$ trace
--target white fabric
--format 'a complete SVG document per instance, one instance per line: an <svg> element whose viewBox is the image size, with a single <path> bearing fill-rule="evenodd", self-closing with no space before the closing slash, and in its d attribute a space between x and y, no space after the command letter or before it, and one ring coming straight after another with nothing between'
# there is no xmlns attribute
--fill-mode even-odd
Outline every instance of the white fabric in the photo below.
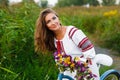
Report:
<svg viewBox="0 0 120 80"><path fill-rule="evenodd" d="M95 58L93 59L95 60L97 64L103 64L101 65L111 66L113 62L113 60L110 56L103 54L97 54Z"/></svg>
<svg viewBox="0 0 120 80"><path fill-rule="evenodd" d="M84 55L86 59L87 57L92 58L92 65L90 65L90 70L91 68L92 72L98 76L95 80L99 80L99 71L97 65L94 60L95 55L95 51L94 48L91 48L90 50L83 52L82 51L78 46L77 46L82 39L86 37L84 33L80 30L77 30L73 36L72 35L72 39L68 36L70 29L74 26L68 26L65 34L63 39L59 40L61 41L64 48L64 50L67 55L71 55L72 59L77 56L81 56ZM75 79L74 77L76 73L77 72L72 72L72 73L69 71L65 71L64 74L68 75L74 78ZM55 46L57 46L56 43L57 40L55 38ZM72 40L73 38L73 42Z"/></svg>

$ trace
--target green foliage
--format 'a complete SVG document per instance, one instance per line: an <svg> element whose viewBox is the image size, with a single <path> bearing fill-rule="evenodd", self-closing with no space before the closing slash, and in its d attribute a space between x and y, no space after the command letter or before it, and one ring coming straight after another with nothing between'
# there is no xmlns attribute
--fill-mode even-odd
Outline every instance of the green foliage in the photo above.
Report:
<svg viewBox="0 0 120 80"><path fill-rule="evenodd" d="M104 43L106 47L111 48L111 47L115 50L119 51L120 53L120 33L115 33L110 36L112 37L105 36L108 38L104 40L106 43Z"/></svg>
<svg viewBox="0 0 120 80"><path fill-rule="evenodd" d="M37 55L34 51L34 33L35 23L39 13L39 7L34 4L30 3L31 4L24 3L8 7L7 9L2 8L0 11L0 75L0 80L46 80L48 77L48 80L54 80L57 78L58 72L55 66L55 65L52 54L51 53L48 55Z"/></svg>
<svg viewBox="0 0 120 80"><path fill-rule="evenodd" d="M112 67L114 66L105 66L101 65L100 68L100 75L101 75L106 71L114 68Z"/></svg>
<svg viewBox="0 0 120 80"><path fill-rule="evenodd" d="M58 0L57 6L61 7L68 6L75 6L73 5L77 6L80 5L78 6L85 4L86 4L86 0Z"/></svg>
<svg viewBox="0 0 120 80"><path fill-rule="evenodd" d="M34 2L34 0L21 0L24 2Z"/></svg>
<svg viewBox="0 0 120 80"><path fill-rule="evenodd" d="M8 5L8 0L0 0L0 7L7 7Z"/></svg>
<svg viewBox="0 0 120 80"><path fill-rule="evenodd" d="M46 0L41 0L41 7L44 7L42 8L47 7L48 3L48 1Z"/></svg>
<svg viewBox="0 0 120 80"><path fill-rule="evenodd" d="M99 4L98 0L88 0L88 3L91 5L95 6L99 5Z"/></svg>
<svg viewBox="0 0 120 80"><path fill-rule="evenodd" d="M99 5L98 1L96 0L58 0L57 6L61 7L68 6L80 6L84 5L88 3L91 5L95 6Z"/></svg>
<svg viewBox="0 0 120 80"><path fill-rule="evenodd" d="M108 18L104 17L106 18L103 17L104 20L101 20L97 26L97 31L100 30L98 31L100 32L96 32L101 35L99 38L103 43L104 45L104 47L110 48L116 50L120 52L120 39L119 41L120 37L120 31L119 33L120 29L120 26L119 28L120 24L119 19L120 16L112 16Z"/></svg>
<svg viewBox="0 0 120 80"><path fill-rule="evenodd" d="M73 25L77 27L82 28L82 21L79 17L75 16L70 16L72 17L66 16L67 17L62 16L61 18L62 22L62 24L67 25ZM69 20L68 21L68 19L69 19ZM69 21L70 20L72 21Z"/></svg>
<svg viewBox="0 0 120 80"><path fill-rule="evenodd" d="M93 16L86 16L82 17L83 21L82 22L84 23L82 23L84 27L85 31L90 32L88 33L93 34L94 33L96 29L96 25L98 24L101 17L99 16L95 16L91 15Z"/></svg>
<svg viewBox="0 0 120 80"><path fill-rule="evenodd" d="M103 3L102 4L106 6L108 6L115 5L115 1L117 0L103 0Z"/></svg>

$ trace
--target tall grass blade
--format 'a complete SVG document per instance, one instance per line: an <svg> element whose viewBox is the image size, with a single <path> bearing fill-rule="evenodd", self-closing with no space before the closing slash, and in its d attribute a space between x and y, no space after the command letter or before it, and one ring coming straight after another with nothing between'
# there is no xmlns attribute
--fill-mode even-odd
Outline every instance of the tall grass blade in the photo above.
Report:
<svg viewBox="0 0 120 80"><path fill-rule="evenodd" d="M17 75L16 73L6 68L0 66L0 70L1 69L12 74Z"/></svg>

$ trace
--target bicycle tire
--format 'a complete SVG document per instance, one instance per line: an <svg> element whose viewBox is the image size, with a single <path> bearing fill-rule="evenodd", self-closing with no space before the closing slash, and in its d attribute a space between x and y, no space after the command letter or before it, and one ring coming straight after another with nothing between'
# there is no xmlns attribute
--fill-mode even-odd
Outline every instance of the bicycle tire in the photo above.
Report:
<svg viewBox="0 0 120 80"><path fill-rule="evenodd" d="M65 75L62 73L61 72L58 76L58 80L66 79L71 80L75 80L73 78L67 75Z"/></svg>
<svg viewBox="0 0 120 80"><path fill-rule="evenodd" d="M99 80L120 80L120 75L117 71L113 70L110 70L108 71L104 74L103 75L101 79Z"/></svg>
<svg viewBox="0 0 120 80"><path fill-rule="evenodd" d="M106 76L104 80L119 80L119 76L113 73L111 74L110 74L107 76Z"/></svg>

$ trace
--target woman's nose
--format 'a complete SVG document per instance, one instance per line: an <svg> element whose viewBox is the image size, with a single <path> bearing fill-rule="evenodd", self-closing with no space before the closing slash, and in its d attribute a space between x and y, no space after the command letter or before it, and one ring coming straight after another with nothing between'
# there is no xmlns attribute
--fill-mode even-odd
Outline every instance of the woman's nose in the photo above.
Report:
<svg viewBox="0 0 120 80"><path fill-rule="evenodd" d="M51 21L51 24L55 24L55 21Z"/></svg>

